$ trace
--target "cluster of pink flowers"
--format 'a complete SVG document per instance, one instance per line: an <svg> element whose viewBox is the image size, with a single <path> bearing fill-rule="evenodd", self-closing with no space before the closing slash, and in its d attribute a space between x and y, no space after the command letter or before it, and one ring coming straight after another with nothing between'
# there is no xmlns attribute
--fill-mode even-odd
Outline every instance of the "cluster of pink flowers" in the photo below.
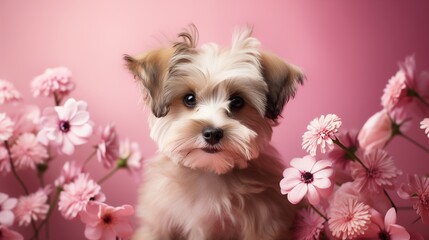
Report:
<svg viewBox="0 0 429 240"><path fill-rule="evenodd" d="M53 161L62 161L73 154L80 145L88 144L90 137L94 135L94 123L90 118L87 103L68 96L75 89L75 85L71 78L71 73L66 67L48 69L41 75L34 78L31 84L34 97L43 96L54 98L55 105L46 107L42 112L38 106L19 106L16 111L10 113L0 112L0 175L12 174L16 179L17 186L21 187L23 195L14 197L0 191L0 239L15 240L25 239L23 235L13 229L15 225L32 228L34 235L25 238L41 239L42 229L46 226L53 211L57 210L68 220L79 218L86 226L84 234L87 239L126 239L130 237L133 231L128 219L134 214L134 208L129 205L114 207L106 204L106 197L102 191L101 184L119 170L123 169L135 174L140 171L142 159L140 149L138 144L127 139L120 140L112 122L105 127L100 127L100 140L94 144L95 148L84 162L72 161L64 161L63 167L58 177L53 183L47 184L42 181L39 189L30 190L22 177L23 170L29 169L37 171L37 175L41 180ZM21 95L10 82L0 79L0 104L20 104ZM91 178L84 166L96 155L98 160L107 170L106 175L97 181Z"/></svg>
<svg viewBox="0 0 429 240"><path fill-rule="evenodd" d="M419 233L409 232L406 227L396 224L398 208L390 196L395 193L401 198L409 201L421 221L429 225L429 176L408 175L408 181L404 183L398 182L398 177L404 173L395 164L396 160L384 149L395 136L403 137L429 154L429 147L419 143L405 133L413 124L413 120L417 120L429 139L429 76L426 72L417 77L414 56L410 56L403 62L399 64L399 70L388 82L381 97L382 109L369 118L360 130L345 131L341 129L342 121L336 114L323 115L311 121L302 137L302 148L310 154L301 158L295 158L290 161L290 167L284 170L284 177L280 182L281 193L286 195L292 205L305 201L304 207L298 212L297 219L293 228L295 239L404 239L424 239ZM319 147L321 153L328 153L320 157L315 156Z"/></svg>

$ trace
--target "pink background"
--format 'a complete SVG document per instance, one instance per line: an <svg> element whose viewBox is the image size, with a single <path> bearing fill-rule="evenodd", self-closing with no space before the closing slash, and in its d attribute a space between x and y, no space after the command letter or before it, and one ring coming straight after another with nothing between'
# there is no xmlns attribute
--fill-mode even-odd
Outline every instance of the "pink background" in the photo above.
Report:
<svg viewBox="0 0 429 240"><path fill-rule="evenodd" d="M302 68L308 77L305 85L299 89L296 98L289 103L285 109L281 125L276 128L273 140L286 161L306 154L301 148L301 137L309 121L322 114L335 113L341 117L345 129L360 128L367 118L380 109L380 97L387 80L396 73L398 61L403 61L407 55L416 54L417 70L429 70L429 4L419 1L280 1L217 0L207 1L193 0L171 1L164 0L142 1L29 1L1 0L0 5L0 78L12 81L25 98L23 103L36 103L43 107L53 103L50 99L35 99L31 96L29 82L48 67L65 66L71 70L78 89L71 94L74 98L87 101L92 120L99 126L114 121L121 138L127 137L140 143L144 156L149 157L156 152L155 144L150 140L146 121L147 115L140 100L140 93L131 75L125 70L122 58L123 54L136 54L174 39L177 33L189 23L195 23L200 30L200 43L211 41L225 45L229 44L234 26L254 25L254 34L262 43L263 48L274 52ZM399 166L406 173L429 174L429 156L402 139L396 138L388 148ZM135 204L137 183L124 170L102 185L109 205ZM83 226L78 219L71 222L63 220L56 211L51 224L51 239L83 239ZM21 193L13 178L7 176L0 179L0 193L5 191L16 197ZM410 224L416 217L412 211L400 211L400 223L409 226L411 230L421 230L425 227L420 223ZM72 159L82 162L89 153L91 146L98 141L95 137L87 146L80 147ZM88 170L96 180L107 172L94 158ZM64 160L59 160L53 164L46 179L51 182L57 175ZM428 140L415 124L411 131L419 141L427 144ZM34 172L24 172L27 183L35 179ZM397 201L399 206L407 206L406 202ZM31 185L33 191L37 185ZM1 111L7 107L0 106Z"/></svg>

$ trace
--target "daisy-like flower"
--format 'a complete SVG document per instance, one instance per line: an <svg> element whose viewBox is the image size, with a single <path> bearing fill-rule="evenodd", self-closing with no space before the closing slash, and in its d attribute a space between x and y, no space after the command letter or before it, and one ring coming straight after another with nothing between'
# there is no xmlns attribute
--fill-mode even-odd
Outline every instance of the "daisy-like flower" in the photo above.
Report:
<svg viewBox="0 0 429 240"><path fill-rule="evenodd" d="M398 117L397 114L392 114L394 111L395 107L397 107L400 101L407 97L406 75L404 71L401 70L396 73L396 75L390 78L384 90L384 94L383 94L381 99L382 105L387 111L396 117Z"/></svg>
<svg viewBox="0 0 429 240"><path fill-rule="evenodd" d="M337 132L340 127L342 123L340 118L334 114L328 114L325 116L323 115L319 118L313 119L307 127L307 131L303 134L302 139L303 139L302 144L302 148L308 152L313 156L315 156L318 145L322 153L325 153L325 148L328 147L331 151L333 147L333 143L332 139Z"/></svg>
<svg viewBox="0 0 429 240"><path fill-rule="evenodd" d="M32 89L34 97L42 95L48 97L52 97L55 93L58 97L62 97L70 93L75 88L75 84L71 80L71 74L70 70L64 67L58 67L56 68L50 68L46 69L44 73L34 78L31 84Z"/></svg>
<svg viewBox="0 0 429 240"><path fill-rule="evenodd" d="M397 216L396 212L394 208L390 208L385 215L384 220L381 214L375 210L371 209L371 223L368 230L365 234L365 238L375 239L379 239L406 240L410 239L410 235L403 226L396 224Z"/></svg>
<svg viewBox="0 0 429 240"><path fill-rule="evenodd" d="M37 164L43 163L43 161L49 157L47 150L37 139L35 135L31 133L24 133L20 135L11 149L12 158L14 159L16 167L19 169L29 168L36 169Z"/></svg>
<svg viewBox="0 0 429 240"><path fill-rule="evenodd" d="M18 203L14 209L15 216L20 226L25 225L23 226L28 226L32 220L36 221L45 219L50 206L47 203L48 198L46 189L41 189L27 196L23 196L18 199Z"/></svg>
<svg viewBox="0 0 429 240"><path fill-rule="evenodd" d="M5 80L0 79L0 105L10 102L13 102L18 101L22 99L21 95L15 88L13 84Z"/></svg>
<svg viewBox="0 0 429 240"><path fill-rule="evenodd" d="M344 196L343 198L338 200L331 204L327 212L329 218L328 223L329 228L334 236L340 239L354 239L364 234L367 230L370 223L371 214L370 213L370 207L363 203L358 201L356 197Z"/></svg>
<svg viewBox="0 0 429 240"><path fill-rule="evenodd" d="M101 192L101 188L96 182L89 178L89 174L80 174L76 179L76 180L68 184L64 185L63 190L60 195L58 206L59 210L66 219L72 219L76 217L79 213L85 209L88 203L92 200L99 198L100 201L104 201L104 196Z"/></svg>
<svg viewBox="0 0 429 240"><path fill-rule="evenodd" d="M293 230L293 239L310 240L319 239L319 236L324 227L325 220L318 214L314 210L310 209L301 209L297 214L296 219L294 223Z"/></svg>
<svg viewBox="0 0 429 240"><path fill-rule="evenodd" d="M19 233L15 231L9 229L5 226L4 225L0 225L0 236L2 240L24 240L23 236Z"/></svg>
<svg viewBox="0 0 429 240"><path fill-rule="evenodd" d="M0 225L10 226L14 223L15 216L12 210L13 210L17 203L17 199L13 198L8 198L10 197L6 194L0 192Z"/></svg>
<svg viewBox="0 0 429 240"><path fill-rule="evenodd" d="M0 144L0 173L5 174L10 172L11 171L11 167L9 157L8 151L7 150L3 144Z"/></svg>
<svg viewBox="0 0 429 240"><path fill-rule="evenodd" d="M136 142L132 142L128 139L127 139L120 142L119 151L119 157L120 159L125 161L124 166L128 169L133 172L135 171L139 171L141 168L142 156L140 148L138 143Z"/></svg>
<svg viewBox="0 0 429 240"><path fill-rule="evenodd" d="M320 196L327 197L332 191L332 184L330 177L333 175L332 162L328 160L321 160L317 161L314 157L308 155L301 158L295 158L291 160L290 164L292 167L284 170L283 175L284 178L280 181L281 194L287 194L288 199L291 203L296 204L300 202L304 196L307 196L308 201L313 205L319 204Z"/></svg>
<svg viewBox="0 0 429 240"><path fill-rule="evenodd" d="M64 184L68 184L74 181L83 171L82 167L77 165L75 161L67 161L63 166L60 175L55 181L54 185L57 187L63 186Z"/></svg>
<svg viewBox="0 0 429 240"><path fill-rule="evenodd" d="M128 218L134 214L134 210L132 206L128 205L124 205L119 207L113 207L102 203L94 202L87 205L86 211L81 212L80 217L82 222L86 224L85 233L86 238L91 240L108 239L128 238L132 236L133 231L128 219Z"/></svg>
<svg viewBox="0 0 429 240"><path fill-rule="evenodd" d="M426 133L429 139L429 118L426 118L420 122L420 128L423 129L424 129L425 133L425 135Z"/></svg>
<svg viewBox="0 0 429 240"><path fill-rule="evenodd" d="M408 175L408 184L402 184L397 193L403 199L410 199L414 203L413 207L421 218L424 223L429 224L429 177L420 177L417 175L412 176Z"/></svg>
<svg viewBox="0 0 429 240"><path fill-rule="evenodd" d="M4 113L0 113L0 141L2 142L7 140L11 137L13 132L14 124L10 118Z"/></svg>
<svg viewBox="0 0 429 240"><path fill-rule="evenodd" d="M118 161L119 153L119 141L118 136L116 132L114 124L109 124L102 130L101 137L101 141L97 146L97 157L100 163L101 162L106 168L110 168L117 159Z"/></svg>
<svg viewBox="0 0 429 240"><path fill-rule="evenodd" d="M355 179L354 183L359 191L368 191L374 193L378 193L383 190L384 187L389 187L393 186L394 182L398 176L399 176L403 173L396 167L392 158L387 152L382 149L377 149L372 151L366 151L362 160L363 164L368 168L366 169L358 163L356 162L351 163L351 174L354 180Z"/></svg>
<svg viewBox="0 0 429 240"><path fill-rule="evenodd" d="M393 124L386 110L381 110L369 118L365 123L359 133L358 138L359 143L361 147L367 150L379 149L384 147L389 140L391 139L393 131Z"/></svg>
<svg viewBox="0 0 429 240"><path fill-rule="evenodd" d="M87 104L83 101L77 101L71 97L65 102L64 106L58 106L53 109L49 108L44 111L44 115L41 120L42 128L38 135L38 139L42 144L47 145L51 142L60 148L62 153L69 155L73 154L76 145L80 145L86 143L88 138L91 136L93 128L90 122L90 117L87 111Z"/></svg>

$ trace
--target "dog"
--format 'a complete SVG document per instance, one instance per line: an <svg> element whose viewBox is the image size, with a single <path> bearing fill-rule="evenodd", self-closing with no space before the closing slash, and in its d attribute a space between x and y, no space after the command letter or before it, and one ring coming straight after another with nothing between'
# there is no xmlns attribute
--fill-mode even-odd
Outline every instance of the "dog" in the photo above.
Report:
<svg viewBox="0 0 429 240"><path fill-rule="evenodd" d="M191 25L178 35L178 41L168 46L152 50L137 56L124 55L126 66L142 86L145 102L152 111L149 117L150 135L159 147L159 154L145 162L137 209L137 213L142 225L137 229L133 239L140 240L188 239L192 240L215 239L290 239L290 230L296 210L280 192L279 184L285 167L275 149L270 143L274 126L278 125L278 120L286 102L295 95L298 85L303 83L304 75L299 68L282 60L274 54L261 50L259 41L253 37L251 28L239 28L234 32L231 47L223 48L211 42L198 47L198 31L195 25Z"/></svg>

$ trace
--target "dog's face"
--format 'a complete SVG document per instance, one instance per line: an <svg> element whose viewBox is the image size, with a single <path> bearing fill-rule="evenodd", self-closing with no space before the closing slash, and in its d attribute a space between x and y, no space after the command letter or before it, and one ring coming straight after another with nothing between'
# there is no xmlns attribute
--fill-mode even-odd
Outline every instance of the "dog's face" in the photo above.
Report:
<svg viewBox="0 0 429 240"><path fill-rule="evenodd" d="M125 56L127 66L141 82L146 95L145 99L153 113L150 118L151 136L158 144L160 151L176 163L187 167L209 171L219 174L228 172L235 168L245 168L250 160L257 158L261 150L271 139L272 129L286 102L295 92L297 83L302 83L303 75L297 68L284 62L274 55L263 52L259 49L259 41L251 36L251 29L238 30L234 33L232 48L224 49L214 44L207 44L197 48L197 30L192 25L189 31L178 34L183 40L170 47L154 50L137 57Z"/></svg>

